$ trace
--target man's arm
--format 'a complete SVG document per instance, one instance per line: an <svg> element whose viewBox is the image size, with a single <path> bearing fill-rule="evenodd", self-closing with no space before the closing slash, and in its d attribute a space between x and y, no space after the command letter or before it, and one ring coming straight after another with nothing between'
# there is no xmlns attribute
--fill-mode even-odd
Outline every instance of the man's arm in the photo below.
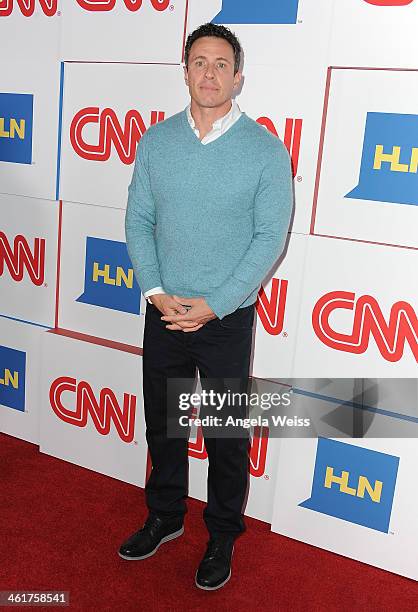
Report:
<svg viewBox="0 0 418 612"><path fill-rule="evenodd" d="M148 165L147 136L146 132L140 139L137 149L134 169L132 179L128 189L128 200L125 218L125 228L127 248L133 267L135 276L144 295L148 301L154 303L163 314L184 314L188 311L170 295L166 294L162 288L154 234L156 220L155 205L150 185ZM176 325L173 329L189 329L193 331L197 324L193 321Z"/></svg>
<svg viewBox="0 0 418 612"><path fill-rule="evenodd" d="M147 132L140 139L137 149L133 174L131 182L128 188L128 200L125 218L125 228L127 248L133 267L135 275L142 292L145 293L153 288L162 286L154 236L154 229L156 220L154 199L151 191L148 167Z"/></svg>
<svg viewBox="0 0 418 612"><path fill-rule="evenodd" d="M256 196L254 210L254 233L253 238L244 256L223 284L214 289L210 295L206 297L206 303L220 319L236 310L255 289L260 286L262 281L282 252L286 241L293 205L292 173L290 159L286 149L282 142L278 141L280 145L270 161L264 167Z"/></svg>

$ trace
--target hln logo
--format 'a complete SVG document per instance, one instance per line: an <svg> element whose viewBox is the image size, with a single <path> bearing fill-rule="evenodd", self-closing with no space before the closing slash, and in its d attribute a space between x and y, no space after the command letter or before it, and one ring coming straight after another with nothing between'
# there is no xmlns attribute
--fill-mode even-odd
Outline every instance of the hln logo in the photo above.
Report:
<svg viewBox="0 0 418 612"><path fill-rule="evenodd" d="M340 476L335 475L333 467L327 465L325 475L324 486L330 489L335 482L338 486L341 493L352 495L364 498L366 489L372 501L380 504L383 483L379 480L376 480L373 487L365 476L359 476L357 487L349 487L349 477L350 475L348 471L342 471Z"/></svg>
<svg viewBox="0 0 418 612"><path fill-rule="evenodd" d="M84 292L78 297L76 301L107 308L136 314L140 314L140 289L135 278L131 262L127 250L126 243L92 237L87 237L86 242L85 275Z"/></svg>
<svg viewBox="0 0 418 612"><path fill-rule="evenodd" d="M26 353L6 346L0 346L0 404L16 410L24 412L25 408L25 381Z"/></svg>
<svg viewBox="0 0 418 612"><path fill-rule="evenodd" d="M388 533L399 462L399 458L391 455L336 441L319 437L318 442L311 497L298 505L302 507L383 532Z"/></svg>
<svg viewBox="0 0 418 612"><path fill-rule="evenodd" d="M366 119L359 183L353 190L347 193L345 197L357 199L413 205L418 205L418 115L369 112Z"/></svg>
<svg viewBox="0 0 418 612"><path fill-rule="evenodd" d="M32 164L32 134L33 112L33 95L29 94L0 93L0 161L27 164Z"/></svg>

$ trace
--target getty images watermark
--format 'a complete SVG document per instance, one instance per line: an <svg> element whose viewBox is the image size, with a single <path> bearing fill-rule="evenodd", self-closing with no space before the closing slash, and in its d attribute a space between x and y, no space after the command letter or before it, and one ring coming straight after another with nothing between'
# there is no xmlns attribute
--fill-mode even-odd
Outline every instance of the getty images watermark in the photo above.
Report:
<svg viewBox="0 0 418 612"><path fill-rule="evenodd" d="M220 393L212 389L203 389L199 392L190 393L184 392L179 395L179 410L188 412L179 416L180 426L187 427L193 426L236 427L248 428L254 426L268 426L272 424L276 427L309 427L311 419L281 414L275 414L272 408L291 406L291 398L292 390L281 393L277 392L259 394L255 392L250 393L244 392L234 392L229 389L225 392ZM267 413L244 417L234 413L229 409L238 407L259 408L263 411L272 411L266 417ZM216 411L216 414L207 414L200 418L195 416L191 408L209 408Z"/></svg>
<svg viewBox="0 0 418 612"><path fill-rule="evenodd" d="M275 385L269 390L268 383L264 381L264 389L256 388L255 379L250 380L232 379L209 379L205 378L200 380L199 386L195 389L195 381L190 379L169 379L168 384L168 437L189 437L190 431L197 427L203 427L204 437L248 437L249 428L262 428L279 437L292 434L283 434L283 431L301 428L309 429L311 425L310 416L301 416L294 412L292 405L293 395L292 389L288 384Z"/></svg>
<svg viewBox="0 0 418 612"><path fill-rule="evenodd" d="M256 430L271 438L277 437L308 438L314 437L345 438L418 438L418 379L332 379L328 378L290 379L214 379L202 378L197 382L193 379L175 379L167 380L167 436L173 438L189 438L201 427L204 437L248 437L249 430Z"/></svg>

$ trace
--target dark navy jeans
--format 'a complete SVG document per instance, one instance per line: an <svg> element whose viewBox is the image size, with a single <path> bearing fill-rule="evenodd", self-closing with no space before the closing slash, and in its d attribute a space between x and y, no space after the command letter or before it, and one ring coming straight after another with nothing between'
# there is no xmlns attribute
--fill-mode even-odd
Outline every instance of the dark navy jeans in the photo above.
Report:
<svg viewBox="0 0 418 612"><path fill-rule="evenodd" d="M145 488L147 506L150 512L166 518L183 518L187 510L185 501L188 493L188 439L167 437L167 378L194 379L198 368L203 389L206 379L239 379L240 389L247 392L255 305L238 309L221 320L217 318L210 321L197 331L188 333L166 329L167 322L161 320L162 313L153 305L148 303L146 308L143 350L143 383L146 435L152 463L152 470ZM204 510L203 517L210 535L225 533L236 536L245 530L243 511L247 496L249 459L247 438L204 438L209 461L207 489L207 504Z"/></svg>

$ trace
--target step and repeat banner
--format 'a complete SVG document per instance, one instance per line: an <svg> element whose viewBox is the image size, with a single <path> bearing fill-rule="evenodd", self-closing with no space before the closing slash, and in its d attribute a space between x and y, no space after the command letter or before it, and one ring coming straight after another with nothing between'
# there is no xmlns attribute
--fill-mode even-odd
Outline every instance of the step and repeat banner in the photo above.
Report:
<svg viewBox="0 0 418 612"><path fill-rule="evenodd" d="M418 529L414 516L418 495L411 483L417 461L418 257L418 0L204 0L0 0L0 431L40 445L41 451L143 488L150 470L142 402L142 341L146 304L126 250L124 218L137 143L148 128L185 108L190 98L182 76L185 36L205 21L229 26L238 36L244 48L243 85L236 99L241 109L286 144L292 162L295 207L285 252L259 289L252 360L253 391L275 393L286 379L294 378L292 415L314 410L321 416L321 435L304 439L298 432L283 437L262 425L250 428L250 486L246 514L270 523L273 531L418 580L416 557ZM201 427L193 427L189 443L190 495L205 501L208 462ZM348 380L347 395L328 384L336 378ZM358 379L367 381L357 393Z"/></svg>

